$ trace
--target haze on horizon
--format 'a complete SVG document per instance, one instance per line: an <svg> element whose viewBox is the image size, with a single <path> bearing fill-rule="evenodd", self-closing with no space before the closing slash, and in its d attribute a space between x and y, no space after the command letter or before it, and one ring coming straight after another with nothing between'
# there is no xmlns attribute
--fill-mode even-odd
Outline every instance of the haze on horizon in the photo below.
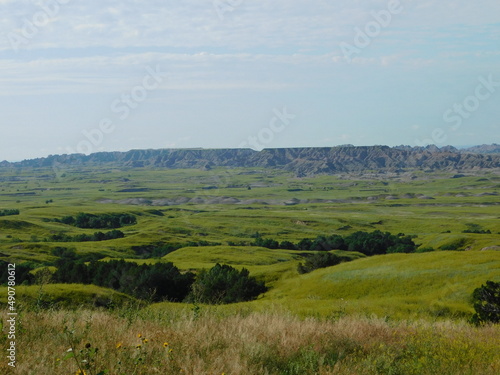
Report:
<svg viewBox="0 0 500 375"><path fill-rule="evenodd" d="M54 154L160 148L262 148L377 144L418 146L429 144L458 146L500 142L500 4L497 0L467 1L361 0L357 1L239 0L123 1L69 0L0 0L0 130L0 160L15 161Z"/></svg>

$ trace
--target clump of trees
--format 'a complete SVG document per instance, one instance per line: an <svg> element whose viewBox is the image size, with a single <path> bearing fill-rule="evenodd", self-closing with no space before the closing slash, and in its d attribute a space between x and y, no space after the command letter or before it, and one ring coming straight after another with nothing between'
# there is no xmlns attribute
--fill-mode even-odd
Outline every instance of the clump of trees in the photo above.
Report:
<svg viewBox="0 0 500 375"><path fill-rule="evenodd" d="M479 224L473 223L466 223L467 229L463 230L462 233L466 233L483 234L491 234L491 231L489 230L484 230Z"/></svg>
<svg viewBox="0 0 500 375"><path fill-rule="evenodd" d="M74 236L70 236L63 233L55 234L48 237L45 241L48 242L93 242L110 240L117 239L125 237L124 233L118 230L114 230L104 233L99 231L91 235L85 234L79 234Z"/></svg>
<svg viewBox="0 0 500 375"><path fill-rule="evenodd" d="M183 301L188 294L194 279L194 273L182 273L170 262L147 265L140 265L122 260L115 260L107 262L101 261L93 261L88 264L80 261L70 262L62 258L56 262L57 271L53 274L53 281L60 283L69 283L92 284L109 288L128 294L141 299L148 299L154 302L163 300L176 301Z"/></svg>
<svg viewBox="0 0 500 375"><path fill-rule="evenodd" d="M95 252L89 253L76 253L74 248L61 247L57 246L51 250L52 255L63 259L59 259L55 262L48 264L55 266L62 262L78 262L83 263L95 261L105 258L107 255Z"/></svg>
<svg viewBox="0 0 500 375"><path fill-rule="evenodd" d="M1 210L0 211L0 217L6 216L19 215L20 211L17 209L3 209Z"/></svg>
<svg viewBox="0 0 500 375"><path fill-rule="evenodd" d="M474 290L472 295L473 305L475 312L471 319L472 323L479 325L487 323L493 323L497 324L500 323L500 282L487 281L486 284Z"/></svg>
<svg viewBox="0 0 500 375"><path fill-rule="evenodd" d="M134 215L126 213L112 213L98 214L80 213L75 216L77 217L70 216L66 216L60 219L53 219L53 221L86 229L114 229L122 227L126 225L132 225L137 223L137 219Z"/></svg>
<svg viewBox="0 0 500 375"><path fill-rule="evenodd" d="M140 265L122 260L102 261L92 260L88 264L88 260L77 256L73 249L59 248L54 252L61 255L55 263L57 269L52 278L53 282L64 283L92 284L113 289L133 296L137 298L156 302L166 300L176 302L189 302L213 304L226 304L251 300L267 290L265 284L250 276L247 269L238 270L230 266L217 264L209 270L202 270L196 275L191 272L182 272L170 262L161 262L149 265Z"/></svg>
<svg viewBox="0 0 500 375"><path fill-rule="evenodd" d="M319 236L314 239L303 239L296 244L288 241L279 242L272 239L267 239L257 236L252 245L264 247L271 249L279 249L321 251L339 250L354 251L362 253L368 256L392 253L412 253L416 251L417 247L413 240L414 237L402 234L394 235L388 232L383 232L377 230L371 233L359 231L347 236L343 236L336 234L328 236Z"/></svg>
<svg viewBox="0 0 500 375"><path fill-rule="evenodd" d="M248 270L244 268L240 271L228 265L223 265L217 264L209 270L203 270L199 272L195 281L192 286L192 290L189 296L188 300L196 303L217 304L223 304L240 302L252 300L267 290L265 284L250 276Z"/></svg>

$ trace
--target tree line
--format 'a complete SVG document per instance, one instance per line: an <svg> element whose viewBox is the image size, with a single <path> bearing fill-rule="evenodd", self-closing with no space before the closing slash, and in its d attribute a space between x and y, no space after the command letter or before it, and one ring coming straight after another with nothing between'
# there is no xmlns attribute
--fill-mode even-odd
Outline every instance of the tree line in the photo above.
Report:
<svg viewBox="0 0 500 375"><path fill-rule="evenodd" d="M279 242L273 239L264 238L257 234L255 239L251 245L273 249L320 251L341 250L358 252L369 256L386 254L391 253L411 253L415 252L418 246L413 241L414 236L409 236L402 233L395 235L388 232L383 232L378 229L370 233L368 232L358 231L346 236L335 234L327 236L323 235L318 236L314 239L305 238L296 243L285 241Z"/></svg>
<svg viewBox="0 0 500 375"><path fill-rule="evenodd" d="M79 213L75 216L65 216L60 219L49 219L47 220L86 229L114 229L122 227L126 225L132 225L137 223L136 216L128 213L111 213L99 214Z"/></svg>
<svg viewBox="0 0 500 375"><path fill-rule="evenodd" d="M99 231L92 234L79 234L72 236L62 233L55 234L48 237L44 242L90 242L103 241L117 239L125 237L124 233L119 230L113 230L105 233Z"/></svg>
<svg viewBox="0 0 500 375"><path fill-rule="evenodd" d="M264 284L251 277L246 269L239 271L230 266L217 264L209 270L202 270L197 275L191 272L182 272L171 262L162 262L140 265L122 260L102 261L93 261L89 263L77 262L68 262L64 256L56 262L57 271L53 275L53 281L57 283L68 283L91 284L113 289L133 296L140 299L156 302L167 300L174 302L189 302L213 304L222 304L246 301L253 299L263 292L267 290Z"/></svg>
<svg viewBox="0 0 500 375"><path fill-rule="evenodd" d="M209 270L201 270L196 274L192 272L182 272L171 262L162 262L141 265L123 260L100 261L103 255L94 253L82 254L76 253L75 249L63 247L55 247L51 254L59 258L53 262L48 263L44 266L55 266L56 270L51 276L51 282L69 284L73 283L82 284L91 284L108 288L145 300L153 302L164 301L216 304L240 302L253 299L267 290L265 284L251 276L247 269L238 270L230 266L217 264ZM33 269L41 269L39 264L27 262L16 265L16 284L32 285L37 282ZM8 280L7 262L0 261L0 285Z"/></svg>
<svg viewBox="0 0 500 375"><path fill-rule="evenodd" d="M0 217L6 216L19 215L20 211L17 209L3 209L1 210L0 211Z"/></svg>

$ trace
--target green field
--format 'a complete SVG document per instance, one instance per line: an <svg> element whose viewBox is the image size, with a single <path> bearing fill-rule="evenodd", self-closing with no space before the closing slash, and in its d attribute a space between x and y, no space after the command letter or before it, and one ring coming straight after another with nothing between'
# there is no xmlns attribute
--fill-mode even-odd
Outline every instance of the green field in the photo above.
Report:
<svg viewBox="0 0 500 375"><path fill-rule="evenodd" d="M28 262L35 268L43 268L57 260L52 250L57 247L73 248L79 254L94 254L103 259L124 259L140 263L171 261L180 269L196 271L219 263L249 269L252 275L265 281L271 289L256 301L247 304L258 310L272 304L279 304L304 315L326 315L339 311L403 318L422 317L464 317L472 311L468 298L472 290L488 280L500 280L500 239L499 212L500 176L485 172L461 176L439 172L372 173L328 176L298 177L291 173L271 169L160 170L103 168L60 169L1 169L0 210L19 210L19 215L0 216L0 260L19 263ZM308 252L289 250L273 250L249 246L256 236L294 242L320 235L340 234L344 236L357 231L371 232L375 230L412 235L421 249L435 250L429 253L384 255L365 259L361 254L348 254L354 261L303 275L297 274L297 266ZM96 242L52 242L50 236L60 233L70 236L95 233L96 229L83 229L53 221L80 213L129 213L137 216L137 224L122 227L125 238ZM133 248L174 243L183 247L160 258L140 256ZM192 247L188 244L201 241L213 246ZM463 233L472 226L485 233ZM440 251L451 246L455 251Z"/></svg>

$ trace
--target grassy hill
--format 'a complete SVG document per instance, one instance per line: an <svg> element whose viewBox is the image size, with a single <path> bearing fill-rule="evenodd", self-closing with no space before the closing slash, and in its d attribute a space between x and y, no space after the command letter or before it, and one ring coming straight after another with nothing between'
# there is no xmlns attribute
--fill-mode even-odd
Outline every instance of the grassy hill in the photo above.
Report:
<svg viewBox="0 0 500 375"><path fill-rule="evenodd" d="M293 310L303 315L312 314L358 313L370 315L375 314L380 317L387 316L393 318L410 318L465 317L472 312L470 297L473 290L488 280L500 281L500 258L497 252L485 251L483 252L438 252L418 254L392 254L361 259L277 282L261 301L264 302L279 301Z"/></svg>

